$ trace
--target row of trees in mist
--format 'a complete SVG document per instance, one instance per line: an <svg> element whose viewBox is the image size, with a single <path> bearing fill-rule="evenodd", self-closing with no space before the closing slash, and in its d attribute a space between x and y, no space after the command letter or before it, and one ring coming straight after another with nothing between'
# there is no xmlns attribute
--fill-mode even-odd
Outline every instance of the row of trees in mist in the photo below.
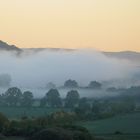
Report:
<svg viewBox="0 0 140 140"><path fill-rule="evenodd" d="M52 107L62 107L71 108L75 107L78 103L80 99L80 96L77 90L72 90L67 93L66 98L62 100L60 97L60 95L57 89L50 89L46 94L40 101L40 106L43 107L47 106Z"/></svg>
<svg viewBox="0 0 140 140"><path fill-rule="evenodd" d="M28 91L26 91L22 93L20 89L16 87L11 87L13 88L10 88L4 93L0 96L0 104L1 106L18 107L29 107L54 108L69 109L74 111L79 117L84 118L100 118L106 116L111 116L115 114L124 113L125 113L136 110L135 109L135 103L133 99L129 97L125 96L119 96L113 99L114 98L102 99L90 99L85 97L81 98L77 90L71 90L69 91L64 99L61 98L58 90L56 89L51 89L47 92L43 98L39 99L34 99L33 94L32 92ZM35 104L38 103L38 105Z"/></svg>
<svg viewBox="0 0 140 140"><path fill-rule="evenodd" d="M88 100L85 96L85 98L80 98L80 96L77 90L70 90L67 94L65 98L66 99L62 99L58 90L56 89L50 89L45 95L45 96L40 99L34 99L33 93L29 91L26 91L22 93L20 89L16 87L11 87L13 88L10 88L4 93L0 95L0 106L18 107L34 107L37 102L40 103L36 106L38 107L42 107L59 108L69 108L73 109L78 106L85 106L86 108L90 108L90 103L89 105Z"/></svg>
<svg viewBox="0 0 140 140"><path fill-rule="evenodd" d="M33 100L33 93L29 91L26 91L22 93L20 89L16 87L11 87L13 88L10 88L4 93L0 95L0 105L3 106L26 106L24 107L28 106L32 106Z"/></svg>
<svg viewBox="0 0 140 140"><path fill-rule="evenodd" d="M34 99L33 93L29 91L22 92L19 88L15 87L11 87L4 93L0 95L0 105L3 106L18 106L29 107L33 106L33 104L37 101L39 101L39 106L42 107L48 106L49 107L64 107L62 106L69 107L74 107L78 102L80 98L80 96L77 90L72 90L68 92L66 98L64 99L61 98L60 95L59 91L56 89L51 89L47 92L43 98L39 99Z"/></svg>

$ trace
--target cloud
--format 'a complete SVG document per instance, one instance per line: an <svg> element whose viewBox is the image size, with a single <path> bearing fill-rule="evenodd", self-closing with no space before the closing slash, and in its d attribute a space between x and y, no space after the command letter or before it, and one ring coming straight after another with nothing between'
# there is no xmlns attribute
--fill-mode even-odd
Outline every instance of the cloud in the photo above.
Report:
<svg viewBox="0 0 140 140"><path fill-rule="evenodd" d="M82 50L68 51L60 49L60 50L55 51L47 49L43 49L42 51L36 52L35 53L30 50L30 54L27 49L22 55L18 56L10 52L1 52L0 55L0 74L5 73L7 73L11 75L12 79L12 85L14 86L27 87L41 87L45 86L48 82L54 82L57 86L63 85L64 81L70 78L73 79L77 80L80 85L87 85L90 81L95 80L102 81L116 79L120 79L118 78L124 79L128 77L132 70L128 61L121 61L117 59L113 59L109 58L100 52L99 51L91 50Z"/></svg>

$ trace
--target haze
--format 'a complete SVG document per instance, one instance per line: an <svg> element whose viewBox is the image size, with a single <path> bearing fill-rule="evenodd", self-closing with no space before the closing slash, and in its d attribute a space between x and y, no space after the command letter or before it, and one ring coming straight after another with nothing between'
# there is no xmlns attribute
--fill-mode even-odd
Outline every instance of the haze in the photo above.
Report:
<svg viewBox="0 0 140 140"><path fill-rule="evenodd" d="M120 63L120 60L108 58L100 52L92 50L77 50L73 51L67 50L61 50L57 51L49 50L43 50L39 52L29 51L26 50L22 55L18 56L16 55L12 52L5 51L1 51L0 56L0 67L1 69L0 74L10 74L12 78L12 85L10 86L29 87L35 87L33 88L45 87L49 82L53 82L58 86L62 86L66 80L70 79L74 79L75 80L82 86L87 86L88 83L93 80L96 80L101 82L106 81L122 79L127 79L132 76L133 72L134 72L135 68L131 63L125 60L121 60L122 63ZM124 84L121 83L123 87Z"/></svg>

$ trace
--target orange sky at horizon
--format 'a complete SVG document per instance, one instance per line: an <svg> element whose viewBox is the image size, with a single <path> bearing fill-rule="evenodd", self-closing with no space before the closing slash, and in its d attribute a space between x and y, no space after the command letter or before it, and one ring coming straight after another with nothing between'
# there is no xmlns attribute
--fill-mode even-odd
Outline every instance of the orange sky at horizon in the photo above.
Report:
<svg viewBox="0 0 140 140"><path fill-rule="evenodd" d="M94 48L99 50L108 51L121 51L125 50L140 51L140 0L11 0L0 0L0 39L10 44L14 44L19 47L24 48L42 48L46 47L57 48Z"/></svg>

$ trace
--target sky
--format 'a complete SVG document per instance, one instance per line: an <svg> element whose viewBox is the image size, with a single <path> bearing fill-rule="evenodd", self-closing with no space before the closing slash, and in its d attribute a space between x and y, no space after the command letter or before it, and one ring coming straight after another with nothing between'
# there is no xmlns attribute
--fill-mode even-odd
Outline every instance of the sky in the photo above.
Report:
<svg viewBox="0 0 140 140"><path fill-rule="evenodd" d="M6 41L10 44L14 44L19 47L24 48L42 48L46 47L57 48L93 48L98 50L109 51L120 51L127 50L140 51L140 0L0 0L0 40Z"/></svg>

